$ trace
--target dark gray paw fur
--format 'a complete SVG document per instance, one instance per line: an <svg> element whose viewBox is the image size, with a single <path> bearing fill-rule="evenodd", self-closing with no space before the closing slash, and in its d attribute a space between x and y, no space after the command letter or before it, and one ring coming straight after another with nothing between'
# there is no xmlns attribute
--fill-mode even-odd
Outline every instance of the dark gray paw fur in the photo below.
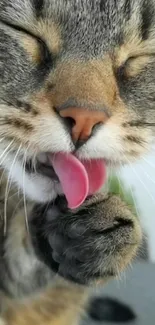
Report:
<svg viewBox="0 0 155 325"><path fill-rule="evenodd" d="M96 279L106 278L110 276L114 276L126 265L133 254L139 242L140 236L140 230L137 222L128 208L121 201L119 197L110 197L105 198L103 194L99 194L94 197L87 200L82 207L74 211L67 209L66 200L62 197L58 198L55 203L47 206L37 205L33 210L30 227L32 236L32 241L36 252L40 259L50 267L54 271L58 273L65 278L82 284L86 284Z"/></svg>

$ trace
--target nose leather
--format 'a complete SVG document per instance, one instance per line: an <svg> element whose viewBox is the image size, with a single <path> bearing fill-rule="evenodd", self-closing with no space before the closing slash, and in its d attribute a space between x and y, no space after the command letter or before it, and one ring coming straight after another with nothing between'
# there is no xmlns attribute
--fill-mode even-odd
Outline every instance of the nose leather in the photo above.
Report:
<svg viewBox="0 0 155 325"><path fill-rule="evenodd" d="M73 107L69 107L64 109L59 112L60 116L64 118L71 118L74 122L74 124L72 128L71 133L73 141L86 141L91 135L94 127L98 124L103 124L107 121L108 117L106 113L104 111L92 110L85 108Z"/></svg>

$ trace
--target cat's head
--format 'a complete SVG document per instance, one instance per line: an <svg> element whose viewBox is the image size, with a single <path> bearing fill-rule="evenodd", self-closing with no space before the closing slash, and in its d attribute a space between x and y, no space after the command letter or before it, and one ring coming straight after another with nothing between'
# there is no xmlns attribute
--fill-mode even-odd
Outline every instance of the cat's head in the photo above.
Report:
<svg viewBox="0 0 155 325"><path fill-rule="evenodd" d="M61 188L46 165L46 154L64 151L68 153L73 152L81 159L103 158L109 164L121 164L130 162L140 157L150 148L155 128L155 4L153 0L89 0L0 0L0 151L0 162L30 197L38 201L48 201L61 192ZM32 166L34 161L39 171ZM26 174L22 173L26 165Z"/></svg>

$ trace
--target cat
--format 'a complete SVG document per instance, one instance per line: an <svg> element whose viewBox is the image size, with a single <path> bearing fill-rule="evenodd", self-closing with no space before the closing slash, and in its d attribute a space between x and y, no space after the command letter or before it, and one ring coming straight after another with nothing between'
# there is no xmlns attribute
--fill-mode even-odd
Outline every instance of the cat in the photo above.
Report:
<svg viewBox="0 0 155 325"><path fill-rule="evenodd" d="M5 201L4 206L4 238L1 238L2 264L1 286L2 290L2 320L8 324L28 323L71 324L85 297L85 289L81 285L116 275L131 259L135 252L141 236L138 224L131 212L119 198L101 194L89 193L87 180L95 188L98 176L94 166L98 165L98 171L105 176L108 166L118 166L135 161L150 150L154 135L155 117L154 102L155 38L154 34L155 12L155 5L153 1L137 0L88 0L0 0L0 149L1 165L8 177L23 193L25 206L26 199L33 201L26 209L22 208L9 219ZM76 184L81 185L80 179L84 181L85 188L83 194L94 194L75 210L68 208L62 196L65 189L70 206L76 207L78 190L72 191L73 182L69 185L68 180L72 168L81 172L79 178L76 174ZM52 287L53 271L67 280L55 280ZM55 156L61 179L61 183L55 172ZM106 266L105 259L110 259L110 271ZM9 193L9 181L5 190L5 197ZM71 163L66 170L66 156ZM91 175L84 175L91 165ZM24 213L29 231L25 228ZM62 158L60 172L60 153ZM34 293L41 289L40 295ZM64 169L67 180L64 180ZM60 252L56 245L60 246Z"/></svg>

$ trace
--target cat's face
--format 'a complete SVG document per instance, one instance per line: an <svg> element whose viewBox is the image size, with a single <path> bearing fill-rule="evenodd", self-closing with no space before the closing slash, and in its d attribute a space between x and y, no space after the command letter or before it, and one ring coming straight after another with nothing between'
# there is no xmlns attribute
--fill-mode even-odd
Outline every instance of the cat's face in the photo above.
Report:
<svg viewBox="0 0 155 325"><path fill-rule="evenodd" d="M0 141L1 163L30 197L40 201L50 200L62 190L51 174L47 178L48 168L40 166L40 172L35 172L35 168L31 168L32 162L40 160L46 164L46 153L50 152L55 153L60 151L75 152L78 157L83 159L104 158L107 163L119 164L131 161L139 157L149 149L151 145L155 127L155 3L150 0L89 0L0 0ZM87 118L95 118L95 114L101 114L93 124L91 136L78 147L73 140L73 127L79 123L81 109L87 112ZM87 133L87 122L80 131ZM67 118L60 116L66 111ZM22 173L26 164L26 174ZM74 118L74 110L76 110L76 118Z"/></svg>

